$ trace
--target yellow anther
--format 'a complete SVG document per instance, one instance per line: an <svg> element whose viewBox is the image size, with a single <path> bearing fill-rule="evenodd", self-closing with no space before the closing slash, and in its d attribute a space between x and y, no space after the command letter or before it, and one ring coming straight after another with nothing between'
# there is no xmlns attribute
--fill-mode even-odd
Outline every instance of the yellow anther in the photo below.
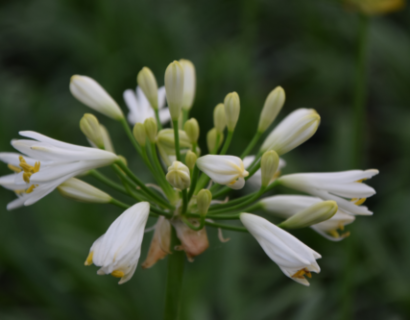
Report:
<svg viewBox="0 0 410 320"><path fill-rule="evenodd" d="M38 172L40 169L41 162L36 162L34 166L30 166L25 160L23 156L20 156L19 159L20 161L19 165L22 169L24 171L23 176L23 180L27 183L31 182L30 181L30 178L32 174Z"/></svg>
<svg viewBox="0 0 410 320"><path fill-rule="evenodd" d="M40 167L41 163L39 162L35 162L34 168L33 169L33 173L35 173L39 171L40 169Z"/></svg>
<svg viewBox="0 0 410 320"><path fill-rule="evenodd" d="M110 274L113 276L118 278L122 278L125 274L123 271L119 270L115 270Z"/></svg>
<svg viewBox="0 0 410 320"><path fill-rule="evenodd" d="M365 179L358 180L355 182L361 183L362 183L362 182L367 180L367 178L363 178Z"/></svg>
<svg viewBox="0 0 410 320"><path fill-rule="evenodd" d="M30 181L31 173L24 172L23 175L23 179L26 183L30 183Z"/></svg>
<svg viewBox="0 0 410 320"><path fill-rule="evenodd" d="M308 269L304 268L305 269L302 269L298 271L291 277L296 278L303 279L305 275L309 278L313 277L312 276L311 273Z"/></svg>
<svg viewBox="0 0 410 320"><path fill-rule="evenodd" d="M352 198L351 201L352 202L356 205L358 205L358 206L362 204L366 201L366 198Z"/></svg>
<svg viewBox="0 0 410 320"><path fill-rule="evenodd" d="M342 232L344 230L344 226L342 222L339 222L338 227Z"/></svg>
<svg viewBox="0 0 410 320"><path fill-rule="evenodd" d="M26 191L27 194L32 193L30 192L34 192L32 191L39 185L31 185Z"/></svg>
<svg viewBox="0 0 410 320"><path fill-rule="evenodd" d="M8 168L13 171L17 173L21 172L22 170L22 169L18 167L11 164L8 164Z"/></svg>
<svg viewBox="0 0 410 320"><path fill-rule="evenodd" d="M15 193L19 195L21 195L25 193L27 191L24 189L17 189L19 190L14 190Z"/></svg>
<svg viewBox="0 0 410 320"><path fill-rule="evenodd" d="M345 238L349 236L350 236L350 232L348 231L344 233L340 236L344 238Z"/></svg>
<svg viewBox="0 0 410 320"><path fill-rule="evenodd" d="M338 239L340 236L337 230L331 230L327 232L328 234L334 238Z"/></svg>
<svg viewBox="0 0 410 320"><path fill-rule="evenodd" d="M93 253L95 252L91 251L87 257L85 262L84 263L85 266L88 266L92 264L93 262Z"/></svg>

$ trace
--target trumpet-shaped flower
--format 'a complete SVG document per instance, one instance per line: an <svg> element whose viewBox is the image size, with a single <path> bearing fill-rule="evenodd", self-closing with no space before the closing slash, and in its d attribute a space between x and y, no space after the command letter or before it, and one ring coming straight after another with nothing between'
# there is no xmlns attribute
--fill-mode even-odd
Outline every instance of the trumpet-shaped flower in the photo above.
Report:
<svg viewBox="0 0 410 320"><path fill-rule="evenodd" d="M265 252L279 267L286 276L297 282L309 287L309 281L303 276L311 277L311 272L320 273L320 268L316 261L322 256L311 249L292 235L263 218L249 213L243 213L239 216L243 224L259 243Z"/></svg>
<svg viewBox="0 0 410 320"><path fill-rule="evenodd" d="M123 97L127 106L129 110L128 121L133 125L137 123L144 123L145 120L151 117L155 119L155 112L147 98L141 88L138 85L135 91L129 89L123 92ZM164 124L170 121L170 116L169 109L165 107L166 98L165 91L165 87L160 87L158 90L158 106L160 122Z"/></svg>
<svg viewBox="0 0 410 320"><path fill-rule="evenodd" d="M0 185L16 192L19 198L9 203L7 207L9 210L17 208L23 205L30 205L36 202L51 192L62 183L73 177L92 169L108 165L119 159L116 155L110 152L93 148L78 146L62 142L31 131L23 131L19 134L35 140L12 140L13 147L22 153L0 153L0 160L7 163L15 173L0 178Z"/></svg>
<svg viewBox="0 0 410 320"><path fill-rule="evenodd" d="M375 190L362 182L378 174L378 170L372 169L367 170L354 170L329 173L307 173L293 174L282 176L278 181L282 184L290 188L301 191L326 200L332 200L336 201L341 209L347 213L355 215L372 215L372 212L366 207L361 205L367 198L375 194Z"/></svg>
<svg viewBox="0 0 410 320"><path fill-rule="evenodd" d="M233 189L241 189L245 184L244 178L250 174L245 170L244 165L242 161L239 157L232 156L216 155L208 155L198 158L196 163L199 169L211 178L214 182L219 184L226 185Z"/></svg>
<svg viewBox="0 0 410 320"><path fill-rule="evenodd" d="M264 210L272 214L274 214L282 218L286 219L302 211L323 201L322 199L310 196L290 195L279 195L262 199L260 202ZM349 232L339 233L344 230L345 225L352 223L355 219L355 217L346 213L341 209L339 208L337 212L329 219L311 226L311 228L326 238L333 241L340 241L349 235Z"/></svg>
<svg viewBox="0 0 410 320"><path fill-rule="evenodd" d="M135 272L139 259L141 251L141 245L143 238L145 226L149 215L150 205L148 202L139 202L125 211L111 224L106 233L99 238L93 243L88 256L85 262L86 266L93 263L97 266L101 267L96 274L110 274L120 279L119 284L124 283L129 280Z"/></svg>

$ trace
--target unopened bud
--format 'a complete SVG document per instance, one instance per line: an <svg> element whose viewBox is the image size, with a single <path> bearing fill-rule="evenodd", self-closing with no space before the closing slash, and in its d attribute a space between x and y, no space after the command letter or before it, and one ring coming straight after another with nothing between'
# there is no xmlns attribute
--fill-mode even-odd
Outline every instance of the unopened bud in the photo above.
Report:
<svg viewBox="0 0 410 320"><path fill-rule="evenodd" d="M188 60L182 59L178 61L183 68L184 72L184 84L183 97L182 108L185 110L190 110L193 104L194 96L195 98L196 83L196 79L195 68L192 62Z"/></svg>
<svg viewBox="0 0 410 320"><path fill-rule="evenodd" d="M168 172L166 176L167 181L175 188L180 190L184 190L190 186L190 172L188 167L181 162L179 161L174 161L172 165L168 168Z"/></svg>
<svg viewBox="0 0 410 320"><path fill-rule="evenodd" d="M172 129L162 129L158 134L157 138L157 142L164 147L174 149L175 147L175 143L174 130ZM185 131L179 130L179 144L180 148L191 148L191 142L187 135Z"/></svg>
<svg viewBox="0 0 410 320"><path fill-rule="evenodd" d="M187 166L190 170L193 170L194 167L197 159L197 155L193 152L189 150L190 151L187 151L185 159L185 162Z"/></svg>
<svg viewBox="0 0 410 320"><path fill-rule="evenodd" d="M58 186L58 190L60 194L67 198L75 200L80 202L97 203L107 203L111 201L112 197L106 193L95 187L87 183L75 178L71 178Z"/></svg>
<svg viewBox="0 0 410 320"><path fill-rule="evenodd" d="M334 201L324 201L313 205L304 210L301 211L292 216L280 224L279 226L286 229L292 229L310 227L308 226L314 225L329 219L334 215L335 215L338 209L338 204Z"/></svg>
<svg viewBox="0 0 410 320"><path fill-rule="evenodd" d="M209 153L210 153L214 152L216 145L218 137L219 134L219 137L218 150L221 145L223 141L224 137L223 133L218 133L216 128L214 128L207 132L207 144Z"/></svg>
<svg viewBox="0 0 410 320"><path fill-rule="evenodd" d="M224 104L221 103L217 105L214 110L214 125L216 129L219 133L222 133L224 130L226 126L226 122L225 109Z"/></svg>
<svg viewBox="0 0 410 320"><path fill-rule="evenodd" d="M199 126L197 120L194 118L192 118L187 121L186 121L184 126L184 130L192 143L197 143L199 136Z"/></svg>
<svg viewBox="0 0 410 320"><path fill-rule="evenodd" d="M262 133L270 126L277 116L284 104L285 100L285 92L282 87L279 86L272 90L265 101L265 103L260 116L258 128L258 132Z"/></svg>
<svg viewBox="0 0 410 320"><path fill-rule="evenodd" d="M183 101L184 83L184 69L178 61L173 61L167 68L165 74L165 83L166 95L171 116L172 121L178 120L181 110Z"/></svg>
<svg viewBox="0 0 410 320"><path fill-rule="evenodd" d="M158 109L158 87L157 82L154 75L150 69L146 67L143 67L141 71L138 74L137 78L137 82L140 87L144 93L150 104L153 109L156 110Z"/></svg>
<svg viewBox="0 0 410 320"><path fill-rule="evenodd" d="M93 143L96 147L100 148L104 148L104 143L103 138L101 132L100 125L98 120L94 115L86 113L81 119L80 122L80 128L81 130L91 143Z"/></svg>
<svg viewBox="0 0 410 320"><path fill-rule="evenodd" d="M227 127L229 131L234 131L236 125L239 118L240 110L240 100L238 94L235 92L233 92L228 94L225 98L224 102L225 108L226 121Z"/></svg>
<svg viewBox="0 0 410 320"><path fill-rule="evenodd" d="M264 187L268 186L270 182L273 178L278 169L279 163L280 160L278 155L275 151L271 150L272 151L265 152L262 157L261 160L261 177L262 181L261 182L262 186Z"/></svg>
<svg viewBox="0 0 410 320"><path fill-rule="evenodd" d="M144 123L146 134L151 143L155 143L157 134L157 123L155 119L153 118L147 118Z"/></svg>
<svg viewBox="0 0 410 320"><path fill-rule="evenodd" d="M198 212L201 216L207 214L209 207L211 203L212 197L212 193L207 189L203 189L198 193L197 198L197 206Z"/></svg>
<svg viewBox="0 0 410 320"><path fill-rule="evenodd" d="M128 166L128 162L126 158L123 156L122 155L118 155L119 160L127 166Z"/></svg>
<svg viewBox="0 0 410 320"><path fill-rule="evenodd" d="M133 129L133 134L135 138L140 146L144 147L146 143L146 134L145 125L141 123L136 123Z"/></svg>

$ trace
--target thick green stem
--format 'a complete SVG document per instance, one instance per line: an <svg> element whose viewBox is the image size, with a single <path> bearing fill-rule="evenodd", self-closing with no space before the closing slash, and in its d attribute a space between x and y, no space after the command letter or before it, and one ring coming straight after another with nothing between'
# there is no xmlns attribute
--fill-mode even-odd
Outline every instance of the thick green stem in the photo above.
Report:
<svg viewBox="0 0 410 320"><path fill-rule="evenodd" d="M177 160L180 161L181 161L180 149L179 144L179 135L178 120L173 120L174 137L175 143L174 141L175 147L175 151Z"/></svg>
<svg viewBox="0 0 410 320"><path fill-rule="evenodd" d="M189 113L189 110L182 109L182 116L183 114L182 123L182 130L184 127L185 122L188 120Z"/></svg>
<svg viewBox="0 0 410 320"><path fill-rule="evenodd" d="M252 150L256 144L263 133L258 131L254 136L253 138L247 147L244 151L241 156L241 159L245 158Z"/></svg>
<svg viewBox="0 0 410 320"><path fill-rule="evenodd" d="M177 320L180 318L181 298L183 277L185 260L185 256L184 251L176 251L175 247L180 245L180 241L177 237L175 229L172 226L171 235L171 247L172 253L168 257L167 278L166 295L164 315L164 320Z"/></svg>
<svg viewBox="0 0 410 320"><path fill-rule="evenodd" d="M229 131L228 129L228 134L222 149L220 153L221 155L225 155L230 145L234 132L235 131Z"/></svg>

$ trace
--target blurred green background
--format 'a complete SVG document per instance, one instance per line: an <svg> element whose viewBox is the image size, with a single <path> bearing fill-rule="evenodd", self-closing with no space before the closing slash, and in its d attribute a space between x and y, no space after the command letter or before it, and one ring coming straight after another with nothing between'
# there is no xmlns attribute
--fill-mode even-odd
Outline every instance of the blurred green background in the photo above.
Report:
<svg viewBox="0 0 410 320"><path fill-rule="evenodd" d="M349 170L352 142L352 113L359 17L337 1L296 1L262 0L223 1L41 0L0 1L0 151L12 151L9 141L18 137L18 130L33 130L71 143L88 145L77 124L84 112L91 112L71 96L67 85L72 74L93 76L124 107L122 91L136 86L136 74L144 66L150 66L162 86L165 67L174 59L186 58L193 61L197 69L197 97L191 115L198 119L202 130L201 147L205 150L205 133L212 127L212 109L228 92L237 91L241 99L241 115L230 152L238 155L252 138L265 97L278 84L286 89L287 101L279 119L298 107L316 108L322 118L321 126L313 138L284 157L288 164L283 173ZM364 168L377 168L382 172L368 183L379 192L367 202L375 216L358 218L348 229L352 236L339 243L329 242L309 229L293 233L324 257L319 262L323 272L314 275L309 288L297 284L283 275L250 235L225 231L230 242L220 243L215 230L209 230L210 248L192 263L187 263L184 282L183 319L254 319L410 319L410 217L409 213L410 199L410 9L371 19L369 35L367 116L363 126L366 133L365 160ZM0 191L0 320L47 319L162 319L166 272L165 259L149 270L138 269L131 281L119 287L116 278L96 276L96 267L84 267L83 263L93 241L105 231L121 210L116 207L75 203L63 198L56 192L32 206L8 212L5 205L16 196L5 190ZM120 126L112 120L96 114L112 135L117 152L126 156L145 181L150 181ZM141 262L145 258L151 235L144 238ZM6 166L1 165L0 174L8 173Z"/></svg>

